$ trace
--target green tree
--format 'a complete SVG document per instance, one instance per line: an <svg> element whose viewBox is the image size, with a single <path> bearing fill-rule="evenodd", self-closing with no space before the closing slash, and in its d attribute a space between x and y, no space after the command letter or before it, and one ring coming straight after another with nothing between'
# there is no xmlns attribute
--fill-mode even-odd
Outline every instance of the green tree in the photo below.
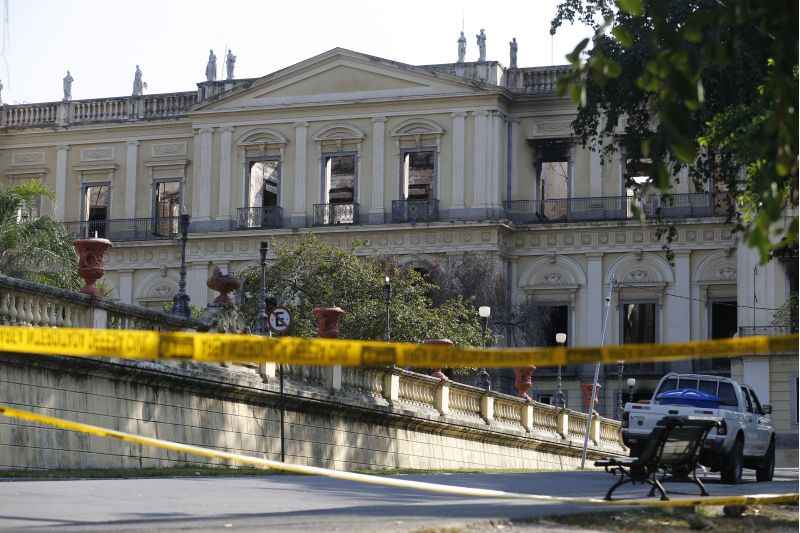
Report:
<svg viewBox="0 0 800 533"><path fill-rule="evenodd" d="M672 177L684 166L697 185L712 183L736 194L736 204L729 203L729 215L751 246L757 248L764 262L775 249L797 246L798 164L798 2L791 0L562 0L550 27L553 34L565 23L580 23L595 30L592 49L584 38L567 57L573 68L558 84L562 94L569 93L580 108L572 127L584 144L610 151L619 132L627 158L652 158L654 184L665 196L671 194ZM626 185L636 189L638 184L631 182Z"/></svg>
<svg viewBox="0 0 800 533"><path fill-rule="evenodd" d="M30 182L0 190L0 274L69 289L78 289L81 285L77 271L77 256L72 243L73 239L66 231L63 224L47 216L39 216L31 206L36 206L42 197L52 198L52 193L38 182Z"/></svg>
<svg viewBox="0 0 800 533"><path fill-rule="evenodd" d="M316 336L316 320L313 315L313 307L337 305L346 311L341 322L341 337L357 339L384 339L386 324L386 305L383 293L384 277L390 275L392 290L390 310L392 341L419 342L427 338L448 338L460 345L480 345L481 331L477 310L460 297L453 297L435 306L430 296L434 287L411 268L400 268L388 260L362 257L323 242L312 235L295 244L280 245L276 251L276 257L267 269L267 290L276 302L288 308L292 314L291 335L309 337ZM251 295L243 306L245 315L254 323L256 300L260 285L260 268L253 268L244 273L244 291Z"/></svg>

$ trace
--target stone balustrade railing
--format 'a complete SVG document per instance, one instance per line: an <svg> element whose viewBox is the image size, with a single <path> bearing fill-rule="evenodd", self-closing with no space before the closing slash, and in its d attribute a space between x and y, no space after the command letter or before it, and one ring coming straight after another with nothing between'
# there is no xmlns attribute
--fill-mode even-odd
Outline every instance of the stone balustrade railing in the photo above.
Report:
<svg viewBox="0 0 800 533"><path fill-rule="evenodd" d="M199 321L183 319L167 313L127 304L120 303L106 298L94 298L85 294L39 284L0 275L0 324L48 327L75 327L121 329L160 330L200 330L205 326Z"/></svg>
<svg viewBox="0 0 800 533"><path fill-rule="evenodd" d="M115 97L72 101L9 105L0 106L0 127L17 128L64 126L105 122L118 122L165 119L183 116L197 103L197 91L146 95L139 97Z"/></svg>
<svg viewBox="0 0 800 533"><path fill-rule="evenodd" d="M427 417L437 417L445 422L476 425L495 431L521 434L575 448L582 445L587 424L588 414L536 402L527 402L519 398L451 381L443 382L434 377L397 368L342 368L300 367L286 365L285 370L287 379L298 388L318 387L336 396L359 399L368 403L387 403L405 412L411 412ZM625 449L621 440L621 425L619 421L593 416L589 435L592 448L614 453L624 453Z"/></svg>
<svg viewBox="0 0 800 533"><path fill-rule="evenodd" d="M508 69L506 73L505 86L513 92L519 92L531 94L554 94L556 91L558 79L570 71L571 66L565 65L558 65L556 66L537 67L516 69Z"/></svg>

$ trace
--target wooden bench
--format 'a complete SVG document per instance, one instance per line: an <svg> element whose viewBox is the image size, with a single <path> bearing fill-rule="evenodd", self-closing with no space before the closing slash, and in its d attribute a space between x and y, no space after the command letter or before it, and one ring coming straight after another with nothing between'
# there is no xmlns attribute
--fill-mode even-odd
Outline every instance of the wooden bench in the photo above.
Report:
<svg viewBox="0 0 800 533"><path fill-rule="evenodd" d="M622 485L640 483L650 485L651 489L647 497L652 497L658 490L662 500L668 500L667 492L656 476L660 471L678 477L688 473L688 480L696 484L700 489L702 497L709 495L704 485L696 476L695 472L704 441L710 430L720 425L717 419L669 416L663 418L654 428L642 449L639 457L595 461L595 466L604 467L606 471L620 477L606 493L605 500L611 500L613 492Z"/></svg>

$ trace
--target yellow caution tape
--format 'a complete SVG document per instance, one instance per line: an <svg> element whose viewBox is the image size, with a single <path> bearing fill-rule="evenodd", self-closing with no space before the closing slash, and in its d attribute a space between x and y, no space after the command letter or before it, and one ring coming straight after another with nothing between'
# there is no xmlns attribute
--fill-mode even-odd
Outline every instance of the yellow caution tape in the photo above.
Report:
<svg viewBox="0 0 800 533"><path fill-rule="evenodd" d="M271 338L252 335L206 333L19 327L0 327L0 352L7 352L39 355L63 355L79 357L112 357L143 360L174 359L208 362L271 362L297 365L340 366L369 366L392 365L420 368L518 367L527 365L550 366L596 363L612 364L622 360L629 362L652 362L798 352L798 335L771 337L762 336L668 344L630 344L601 347L551 348L502 348L484 349L431 344L391 343L359 340L281 337Z"/></svg>
<svg viewBox="0 0 800 533"><path fill-rule="evenodd" d="M151 438L49 416L0 405L0 414L14 418L105 438L111 438L126 442L209 458L226 460L233 463L306 475L320 475L332 478L369 484L470 497L531 500L548 503L593 504L659 507L677 507L707 505L751 505L774 504L798 504L798 493L698 497L673 499L664 501L656 499L635 499L607 501L599 498L562 497L447 485L377 476L281 462L216 450L159 439Z"/></svg>

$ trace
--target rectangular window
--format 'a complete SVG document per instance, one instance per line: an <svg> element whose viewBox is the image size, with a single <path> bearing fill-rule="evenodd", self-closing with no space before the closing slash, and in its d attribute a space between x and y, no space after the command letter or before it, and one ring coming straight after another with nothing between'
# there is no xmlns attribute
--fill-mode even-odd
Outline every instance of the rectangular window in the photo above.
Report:
<svg viewBox="0 0 800 533"><path fill-rule="evenodd" d="M727 300L725 301L714 301L710 303L708 314L709 320L709 335L711 339L720 339L731 338L737 333L738 328L737 304L736 300ZM726 358L712 358L710 359L701 359L693 361L693 368L695 372L707 372L720 373L724 375L730 375L730 359Z"/></svg>
<svg viewBox="0 0 800 533"><path fill-rule="evenodd" d="M569 210L568 201L570 194L570 161L571 146L569 142L561 141L545 141L536 146L538 174L537 192L539 201L539 209L541 216L550 220L563 218L567 216Z"/></svg>
<svg viewBox="0 0 800 533"><path fill-rule="evenodd" d="M280 161L276 160L252 161L249 165L247 188L247 207L255 208L268 207L273 207L278 205L278 199L280 176Z"/></svg>
<svg viewBox="0 0 800 533"><path fill-rule="evenodd" d="M350 204L355 203L356 157L353 153L346 155L333 155L324 157L324 203L335 204Z"/></svg>
<svg viewBox="0 0 800 533"><path fill-rule="evenodd" d="M433 199L433 184L435 176L435 151L415 151L413 152L406 152L403 157L402 195L402 199L409 200L417 200L424 201Z"/></svg>
<svg viewBox="0 0 800 533"><path fill-rule="evenodd" d="M83 221L87 223L87 236L92 237L96 235L100 237L106 237L106 224L109 218L110 194L110 186L107 184L84 185L83 204L83 211L82 215Z"/></svg>
<svg viewBox="0 0 800 533"><path fill-rule="evenodd" d="M626 303L622 305L623 343L655 343L657 332L657 305L654 303Z"/></svg>
<svg viewBox="0 0 800 533"><path fill-rule="evenodd" d="M167 180L155 182L154 192L155 196L154 200L155 206L155 230L158 235L173 235L178 233L178 222L181 211L181 184L179 180Z"/></svg>

